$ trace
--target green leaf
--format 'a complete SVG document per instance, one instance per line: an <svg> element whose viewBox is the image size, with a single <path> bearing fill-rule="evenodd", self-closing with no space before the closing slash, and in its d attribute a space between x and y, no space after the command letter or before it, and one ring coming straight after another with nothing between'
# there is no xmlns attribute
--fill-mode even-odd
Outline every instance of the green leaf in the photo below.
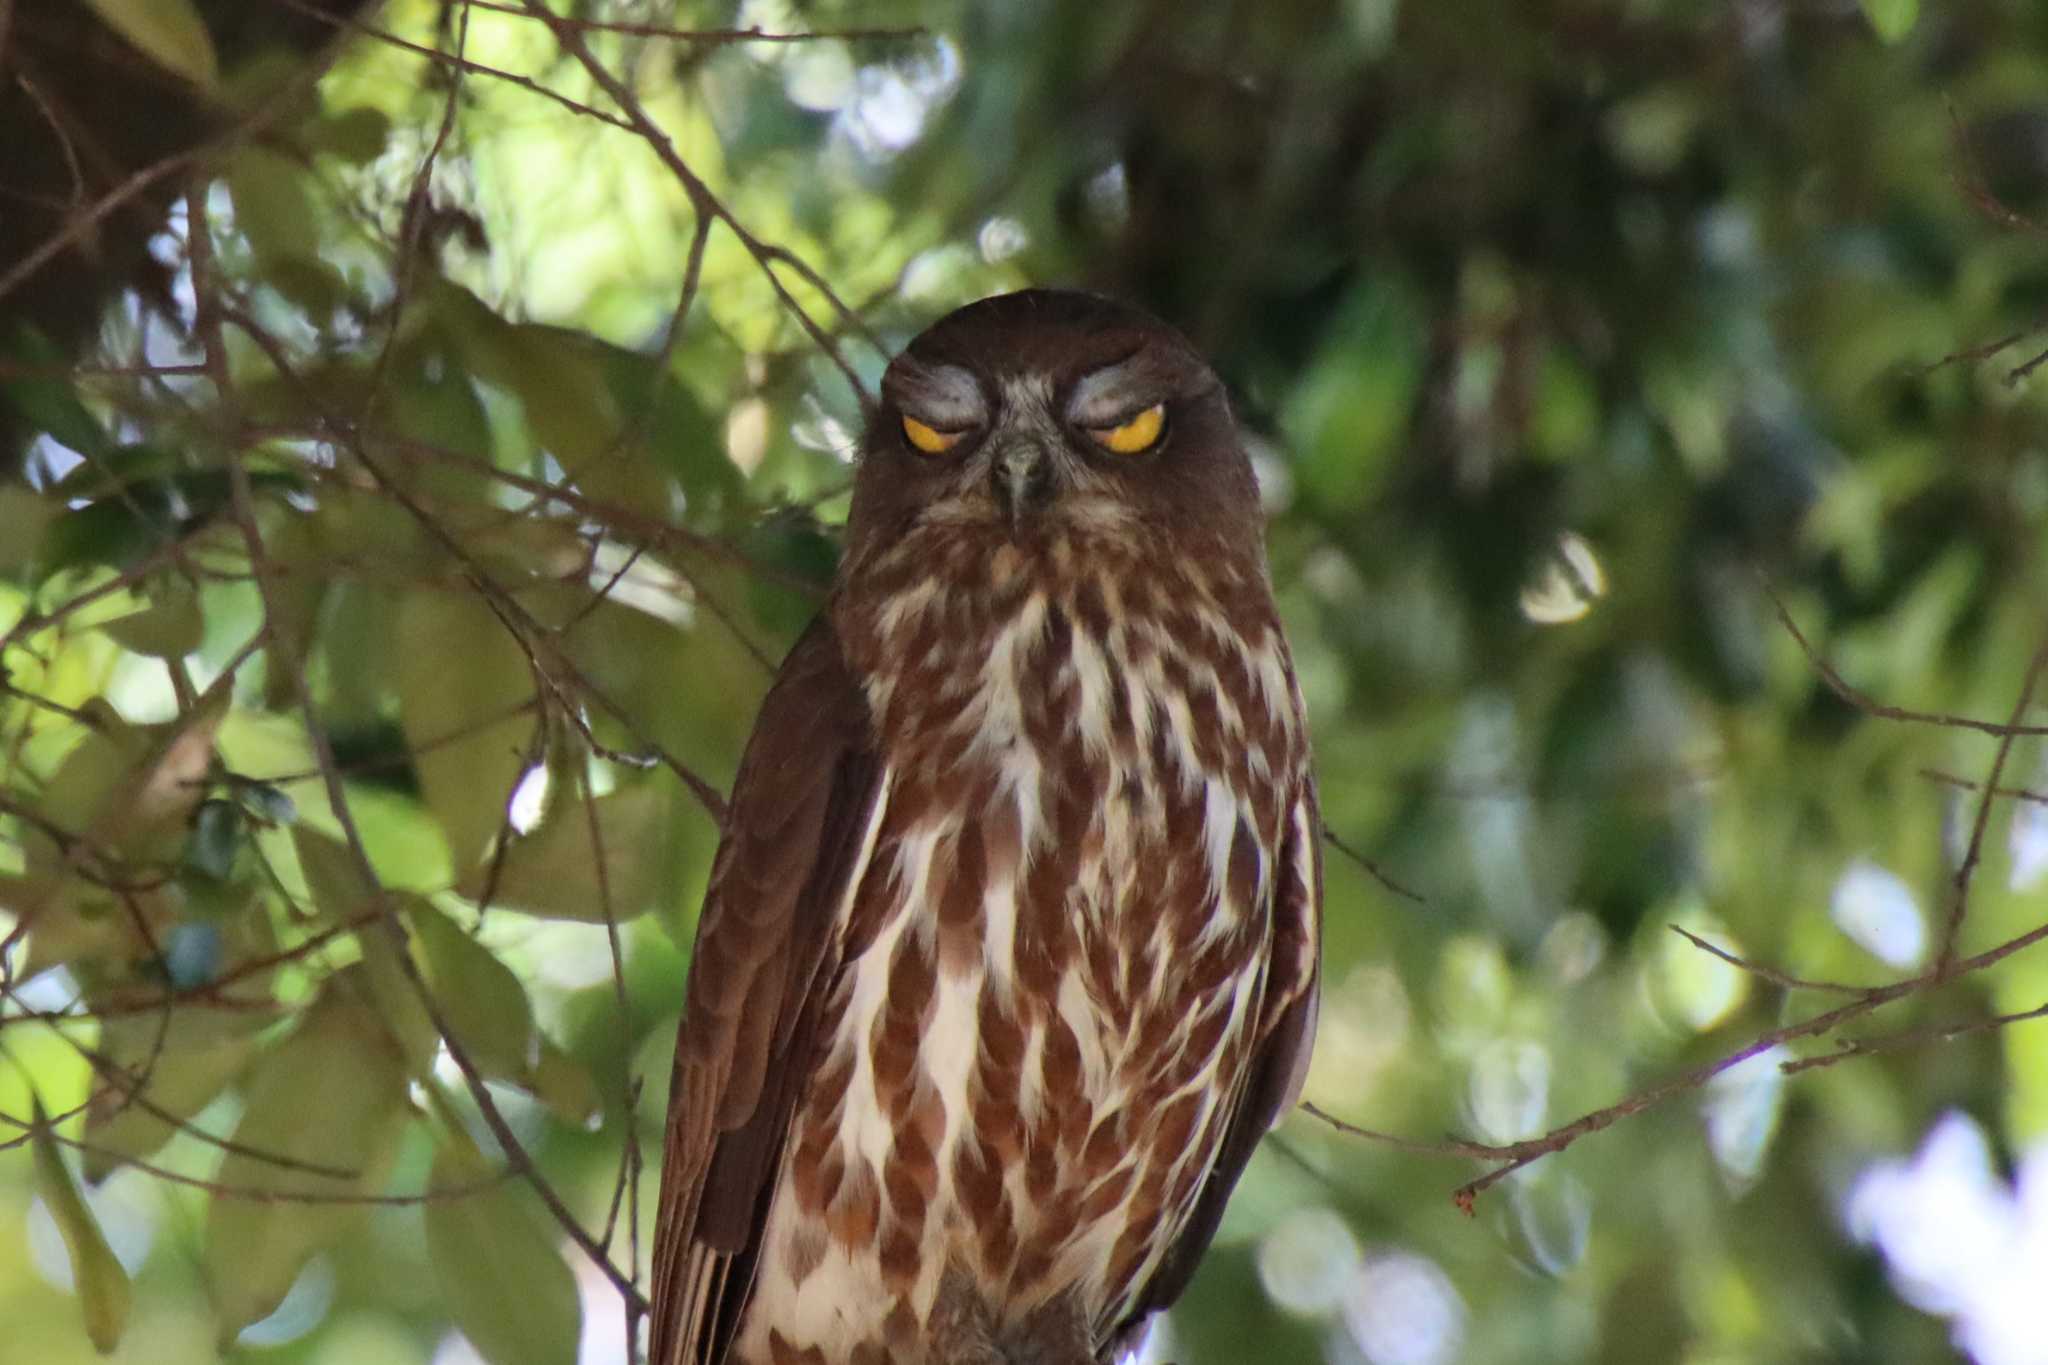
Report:
<svg viewBox="0 0 2048 1365"><path fill-rule="evenodd" d="M535 434L578 478L585 472L582 467L603 459L612 449L622 418L590 342L558 329L530 324L503 329L496 337L497 373L519 397Z"/></svg>
<svg viewBox="0 0 2048 1365"><path fill-rule="evenodd" d="M382 1192L408 1115L405 1063L373 1005L366 970L356 965L331 976L293 1034L264 1059L247 1090L245 1110L232 1138L238 1147L223 1160L208 1211L204 1268L224 1343L275 1309L309 1258L345 1236L366 1214L368 1205L335 1199Z"/></svg>
<svg viewBox="0 0 2048 1365"><path fill-rule="evenodd" d="M192 0L83 0L116 33L167 70L205 88L212 88L218 80L218 62L212 42Z"/></svg>
<svg viewBox="0 0 2048 1365"><path fill-rule="evenodd" d="M128 725L110 714L68 753L43 793L42 815L58 828L134 858L174 858L186 838L186 822L202 797L213 760L213 740L228 699L223 693L217 705L177 722L148 727ZM30 862L55 867L55 849L39 833L29 840Z"/></svg>
<svg viewBox="0 0 2048 1365"><path fill-rule="evenodd" d="M292 827L292 838L307 891L322 917L331 924L344 924L375 908L376 891L363 877L351 851L339 842L318 834L302 824Z"/></svg>
<svg viewBox="0 0 2048 1365"><path fill-rule="evenodd" d="M306 144L313 149L330 152L355 165L367 164L383 152L391 132L391 119L382 111L368 106L356 106L332 113L308 125L305 130Z"/></svg>
<svg viewBox="0 0 2048 1365"><path fill-rule="evenodd" d="M645 354L607 346L597 355L618 409L642 428L645 457L679 480L689 504L689 515L701 525L744 495L745 477L728 454L721 419L713 416L686 385L677 382L675 368L656 373Z"/></svg>
<svg viewBox="0 0 2048 1365"><path fill-rule="evenodd" d="M397 687L405 736L413 750L426 804L440 822L457 870L472 868L502 826L506 804L522 770L532 720L517 714L479 727L479 718L510 712L533 696L532 672L520 646L481 601L435 589L416 590L405 598L398 617Z"/></svg>
<svg viewBox="0 0 2048 1365"><path fill-rule="evenodd" d="M89 459L107 456L115 443L79 399L71 383L60 375L71 366L71 358L39 333L25 327L17 330L4 352L5 358L19 362L25 372L0 379L0 395L19 412L29 425Z"/></svg>
<svg viewBox="0 0 2048 1365"><path fill-rule="evenodd" d="M281 259L302 259L317 256L319 243L316 215L307 191L305 172L291 160L259 144L244 146L230 162L224 177L235 207L235 223L265 266Z"/></svg>
<svg viewBox="0 0 2048 1365"><path fill-rule="evenodd" d="M266 283L312 312L339 306L348 297L335 270L320 255L320 224L324 216L317 212L309 190L310 176L306 168L265 146L254 144L243 147L228 165L225 180L235 208L235 224L250 245Z"/></svg>
<svg viewBox="0 0 2048 1365"><path fill-rule="evenodd" d="M1869 21L1882 41L1895 44L1905 38L1916 24L1919 11L1919 0L1862 0L1862 7Z"/></svg>
<svg viewBox="0 0 2048 1365"><path fill-rule="evenodd" d="M286 710L297 698L298 687L305 674L304 663L311 657L317 624L329 590L332 548L322 543L311 518L294 515L285 519L271 534L268 547L277 575L266 601L266 624L271 636L271 648L265 652L264 705L274 710Z"/></svg>
<svg viewBox="0 0 2048 1365"><path fill-rule="evenodd" d="M96 727L67 752L42 792L39 812L48 823L75 836L90 830L105 808L120 798L138 761L146 751L148 741L143 731L101 710ZM46 843L40 829L32 827L25 831L31 865L59 863L55 846Z"/></svg>
<svg viewBox="0 0 2048 1365"><path fill-rule="evenodd" d="M1531 449L1547 459L1563 461L1582 457L1598 437L1601 414L1600 399L1592 377L1576 357L1556 347L1545 354L1537 378L1537 386L1529 433Z"/></svg>
<svg viewBox="0 0 2048 1365"><path fill-rule="evenodd" d="M44 573L85 564L101 564L126 569L165 543L163 523L153 517L148 497L138 497L131 501L108 500L66 510L51 522L44 540L40 566Z"/></svg>
<svg viewBox="0 0 2048 1365"><path fill-rule="evenodd" d="M1749 979L1736 968L1700 950L1673 932L1654 939L1646 966L1652 1002L1663 1018L1680 1028L1703 1033L1728 1017L1742 1002L1748 992ZM1745 951L1733 935L1692 897L1677 906L1652 912L1647 921L1678 924L1689 932L1739 954Z"/></svg>
<svg viewBox="0 0 2048 1365"><path fill-rule="evenodd" d="M67 471L55 486L67 497L72 499L135 498L144 488L168 486L181 475L193 472L192 452L155 441L143 440L110 445L90 452L87 460ZM155 516L160 510L167 521L174 497L158 497L148 509Z"/></svg>
<svg viewBox="0 0 2048 1365"><path fill-rule="evenodd" d="M123 912L110 893L60 869L29 877L0 881L0 903L21 920L30 923L27 959L23 971L28 978L57 965L126 963L148 953L148 947L134 930L134 919ZM162 892L139 892L130 897L142 921L156 927L164 920ZM35 855L48 845L39 839L29 844Z"/></svg>
<svg viewBox="0 0 2048 1365"><path fill-rule="evenodd" d="M433 1200L425 1206L426 1244L451 1318L479 1353L494 1365L558 1365L575 1359L581 1331L581 1306L574 1275L561 1257L553 1231L531 1212L524 1186L500 1180L465 1194ZM490 1178L491 1171L466 1134L451 1131L434 1161L430 1186L437 1191L473 1186Z"/></svg>
<svg viewBox="0 0 2048 1365"><path fill-rule="evenodd" d="M594 1128L602 1112L602 1098L588 1068L542 1036L538 1060L520 1083L555 1116L572 1127L588 1130Z"/></svg>
<svg viewBox="0 0 2048 1365"><path fill-rule="evenodd" d="M1363 506L1406 435L1424 371L1426 324L1410 291L1386 282L1359 287L1329 330L1326 344L1290 397L1282 416L1302 490L1316 503L1331 511L1351 511Z"/></svg>
<svg viewBox="0 0 2048 1365"><path fill-rule="evenodd" d="M407 918L416 935L427 982L433 991L446 1024L469 1057L485 1075L501 1080L522 1081L537 1062L539 1040L526 992L516 976L486 948L436 908L422 900L411 903Z"/></svg>
<svg viewBox="0 0 2048 1365"><path fill-rule="evenodd" d="M96 1183L122 1164L122 1158L145 1158L160 1148L178 1132L177 1120L189 1120L221 1093L246 1067L255 1052L260 1034L278 1018L274 1011L222 1010L188 1006L161 1013L110 1016L102 1021L99 1050L104 1060L127 1077L96 1091L87 1110L85 1134L92 1145L83 1158L86 1178Z"/></svg>
<svg viewBox="0 0 2048 1365"><path fill-rule="evenodd" d="M605 918L605 899L608 894L613 916L620 922L646 912L656 901L665 868L670 802L664 789L655 782L636 782L593 801L604 852L602 879L591 835L591 814L580 799L557 799L539 828L513 841L505 851L490 903L546 917L601 923ZM482 897L490 877L486 866L467 876L457 889L472 900Z"/></svg>
<svg viewBox="0 0 2048 1365"><path fill-rule="evenodd" d="M30 489L0 486L0 571L19 571L34 562L40 549L45 530L60 510L57 504Z"/></svg>
<svg viewBox="0 0 2048 1365"><path fill-rule="evenodd" d="M434 315L476 376L518 397L529 430L561 463L575 483L598 498L664 514L668 507L669 478L651 461L646 440L620 441L626 427L624 412L605 368L611 349L564 329L535 324L508 324L461 287L443 281L430 295Z"/></svg>
<svg viewBox="0 0 2048 1365"><path fill-rule="evenodd" d="M166 472L159 468L148 477L124 479L97 464L74 469L58 487L66 497L98 499L66 511L49 525L42 549L41 566L45 573L80 564L101 563L124 569L223 512L232 500L228 475L217 470ZM257 472L251 479L259 492L299 489L297 477L275 472ZM172 458L148 446L131 446L116 453L117 457L134 455L129 468Z"/></svg>
<svg viewBox="0 0 2048 1365"><path fill-rule="evenodd" d="M197 592L188 581L174 575L161 575L149 587L150 605L141 611L106 622L101 628L120 645L134 653L165 659L179 659L199 648L204 633L204 620Z"/></svg>
<svg viewBox="0 0 2048 1365"><path fill-rule="evenodd" d="M66 1244L87 1335L100 1354L112 1353L124 1333L132 1304L132 1286L126 1272L112 1252L88 1204L84 1200L64 1161L38 1096L33 1100L31 1132L37 1188Z"/></svg>
<svg viewBox="0 0 2048 1365"><path fill-rule="evenodd" d="M368 995L375 1006L380 1023L404 1057L409 1075L415 1078L429 1077L440 1043L440 1035L401 954L411 952L410 941L401 941L388 922L380 921L357 931Z"/></svg>
<svg viewBox="0 0 2048 1365"><path fill-rule="evenodd" d="M440 1039L399 954L407 950L388 921L378 918L356 928L355 937L362 955L360 987L374 1006L379 1025L404 1058L409 1075L427 1076ZM299 823L292 828L293 843L308 890L323 920L330 925L349 924L378 906L377 891L363 879L354 856L347 848Z"/></svg>
<svg viewBox="0 0 2048 1365"><path fill-rule="evenodd" d="M383 399L392 431L454 456L467 456L476 466L451 458L412 461L408 472L418 490L450 505L491 501L492 486L485 471L492 457L492 431L487 413L458 355L432 332L409 339L392 350L391 373L395 381Z"/></svg>

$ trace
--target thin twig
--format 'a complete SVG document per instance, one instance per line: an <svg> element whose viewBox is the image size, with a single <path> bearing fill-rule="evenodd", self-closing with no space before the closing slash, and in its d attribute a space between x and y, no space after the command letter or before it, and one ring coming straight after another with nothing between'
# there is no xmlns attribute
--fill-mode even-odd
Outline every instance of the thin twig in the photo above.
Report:
<svg viewBox="0 0 2048 1365"><path fill-rule="evenodd" d="M1807 990L1855 995L1863 994L1868 987L1800 978L1774 967L1743 957L1710 942L1673 922L1666 927L1709 955L1781 988L1789 990Z"/></svg>
<svg viewBox="0 0 2048 1365"><path fill-rule="evenodd" d="M53 1024L132 1017L172 1006L203 1006L214 1009L251 1012L277 1009L278 1001L272 997L248 998L221 994L225 988L311 956L336 937L354 933L380 919L380 914L372 910L321 930L292 947L244 961L206 983L142 1000L105 1003L89 1008L79 1008L77 1002L63 1010L29 1011L0 1017L0 1029L23 1023Z"/></svg>
<svg viewBox="0 0 2048 1365"><path fill-rule="evenodd" d="M864 383L839 350L836 341L796 300L773 267L779 263L791 265L844 319L858 324L858 317L809 265L786 250L760 241L683 160L667 133L650 116L630 88L595 57L581 30L547 8L541 0L522 0L528 13L550 28L561 48L576 60L629 120L636 132L678 180L698 214L714 217L732 231L756 262L784 307L842 374L865 406L870 401Z"/></svg>
<svg viewBox="0 0 2048 1365"><path fill-rule="evenodd" d="M1915 377L1924 377L1952 365L1980 363L1995 356L2041 330L2039 327L2030 327L2012 333L1992 341L1953 351L1936 360L1912 367L1908 373Z"/></svg>
<svg viewBox="0 0 2048 1365"><path fill-rule="evenodd" d="M632 716L591 681L561 650L551 650L545 667L536 655L536 643L551 633L494 581L455 537L393 478L369 451L359 432L326 410L318 393L307 383L275 337L242 310L226 310L225 318L250 337L282 376L294 383L303 399L332 425L333 432L382 493L406 511L428 536L459 563L488 606L501 618L536 667L536 675L549 684L547 691L564 703L563 712L601 756L632 766L665 765L717 821L723 818L724 802L721 792L660 745L649 742ZM642 747L645 757L620 754L598 741L561 684L557 671L627 730Z"/></svg>
<svg viewBox="0 0 2048 1365"><path fill-rule="evenodd" d="M414 284L419 243L431 211L431 182L433 170L453 131L464 86L464 72L461 62L467 55L470 9L464 5L456 22L454 65L434 138L415 168L402 211L392 276L393 292L388 308L390 323L377 349L359 407L359 421L376 410L388 374L390 361L403 327L405 310Z"/></svg>
<svg viewBox="0 0 2048 1365"><path fill-rule="evenodd" d="M2048 921L1984 951L1955 961L1945 970L1938 964L1912 977L1859 991L1853 998L1829 1010L1758 1035L1739 1048L1522 1142L1493 1145L1454 1139L1437 1142L1412 1139L1356 1127L1313 1106L1305 1106L1311 1114L1344 1132L1425 1154L1469 1157L1501 1164L1455 1189L1452 1197L1459 1208L1470 1215L1477 1197L1517 1170L1625 1119L1703 1086L1711 1079L1784 1043L1825 1036L1843 1024L1946 981L1971 976L2048 939ZM1950 1036L1999 1027L2006 1023L2048 1016L2048 1004L2037 1010L1952 1026ZM1921 1034L1901 1034L1897 1043L1881 1043L1845 1054L1852 1057L1908 1043ZM1729 957L1688 933L1686 937L1717 956ZM1828 988L1822 983L1801 982L1802 986ZM1938 1029L1925 1037L1945 1036Z"/></svg>
<svg viewBox="0 0 2048 1365"><path fill-rule="evenodd" d="M119 1108L135 1107L176 1131L206 1145L274 1168L336 1179L355 1180L362 1172L310 1161L253 1146L209 1132L189 1119L158 1105L147 1093L149 1078L164 1045L172 1001L165 999L163 1017L166 1027L159 1030L148 1059L143 1068L131 1070L104 1052L87 1046L51 1020L50 1029L77 1053L101 1077L108 1090L121 1094Z"/></svg>
<svg viewBox="0 0 2048 1365"><path fill-rule="evenodd" d="M2038 234L2048 234L2048 225L2008 206L1991 191L1973 152L1957 106L1951 100L1946 103L1950 125L1951 147L1958 169L1952 171L1953 183L1966 200L1990 221L2004 228Z"/></svg>
<svg viewBox="0 0 2048 1365"><path fill-rule="evenodd" d="M581 117L588 117L629 132L637 131L630 122L617 115L573 99L531 78L413 42L350 15L340 15L321 9L305 0L275 0L280 4L318 22L357 33L450 69L483 77L509 85L554 103Z"/></svg>
<svg viewBox="0 0 2048 1365"><path fill-rule="evenodd" d="M2008 386L2016 387L2026 380L2048 360L2048 350L2043 350L2008 371L2005 380Z"/></svg>
<svg viewBox="0 0 2048 1365"><path fill-rule="evenodd" d="M746 43L792 44L831 40L855 42L904 40L925 36L928 31L921 27L826 28L794 33L771 32L756 26L740 29L679 29L660 25L565 17L560 22L574 29L712 45ZM534 17L526 7L489 0L463 0L466 7L529 18Z"/></svg>
<svg viewBox="0 0 2048 1365"><path fill-rule="evenodd" d="M1800 628L1769 579L1760 576L1759 581L1779 620L1798 645L1810 664L1830 690L1852 707L1876 718L1956 729L1966 729L2000 737L2048 734L2048 725L2003 724L1978 718L1897 707L1877 701L1847 682L1815 648Z"/></svg>
<svg viewBox="0 0 2048 1365"><path fill-rule="evenodd" d="M620 1169L601 1241L610 1247L620 1206L624 1207L627 1225L628 1268L637 1280L640 1264L639 1190L643 1159L639 1143L637 1113L638 1081L633 1073L631 1050L620 1050L622 1093L626 1106ZM575 772L575 797L583 808L591 847L592 863L611 961L615 1003L622 1021L632 1017L626 988L622 948L598 803L590 787L588 771L580 768ZM629 1354L637 1362L640 1307L629 1300L623 1306Z"/></svg>
<svg viewBox="0 0 2048 1365"><path fill-rule="evenodd" d="M1788 1075L1828 1067L1853 1058L1871 1056L1929 1043L1940 1043L1971 1035L2000 1029L2013 1024L2048 1017L2048 1002L2029 1010L1996 1015L1969 1021L1904 1030L1897 1033L1855 1040L1841 1040L1836 1052L1785 1061L1779 1064L1781 1072Z"/></svg>
<svg viewBox="0 0 2048 1365"><path fill-rule="evenodd" d="M1299 1107L1308 1114L1344 1134L1415 1154L1493 1160L1505 1159L1513 1155L1512 1148L1452 1137L1434 1140L1417 1139L1365 1128L1333 1115L1312 1102L1304 1100Z"/></svg>
<svg viewBox="0 0 2048 1365"><path fill-rule="evenodd" d="M1945 980L1953 966L1957 946L1968 908L1971 884L1980 860L1995 794L2016 738L2015 727L2029 708L2044 667L2048 667L2048 638L2043 639L2030 659L2004 733L2000 737L1974 816L1966 849L1951 879L1950 902L1933 974L1935 981Z"/></svg>
<svg viewBox="0 0 2048 1365"><path fill-rule="evenodd" d="M1375 862L1350 845L1326 823L1321 827L1321 835L1325 842L1356 864L1390 893L1425 907L1430 903L1425 897L1397 882Z"/></svg>
<svg viewBox="0 0 2048 1365"><path fill-rule="evenodd" d="M513 1174L504 1169L462 1185L439 1188L415 1194L374 1193L316 1188L285 1188L246 1186L192 1176L85 1139L71 1138L56 1130L65 1116L51 1114L41 1126L61 1145L86 1153L117 1159L152 1178L204 1191L214 1197L262 1203L412 1207L464 1198L499 1185ZM30 1142L40 1125L0 1110L0 1122L19 1130L20 1136L0 1142L0 1153Z"/></svg>
<svg viewBox="0 0 2048 1365"><path fill-rule="evenodd" d="M1919 776L1940 784L1968 791L1984 790L1984 784L1934 767L1923 767L1917 771ZM1993 795L2038 804L2048 804L2048 793L2030 788L2004 786L1991 789Z"/></svg>
<svg viewBox="0 0 2048 1365"><path fill-rule="evenodd" d="M321 774L322 783L350 857L379 914L379 929L398 938L394 958L403 977L463 1077L484 1121L499 1144L510 1168L532 1188L564 1234L576 1243L623 1297L645 1301L630 1275L621 1272L588 1233L541 1171L502 1113L477 1066L451 1024L404 942L405 930L371 860L336 764L332 743L310 689L301 683L296 689L300 716ZM227 460L232 518L240 531L261 601L275 664L282 664L295 679L302 679L298 661L284 656L290 644L273 623L283 618L275 573L263 541L245 450ZM220 306L218 288L205 247L196 247L193 262L195 295L202 301L197 313L201 340L217 383L229 386L218 398L230 420L235 407L221 329L229 311ZM190 235L195 244L205 241L209 230L200 204L195 203ZM237 324L256 336L261 329L237 316Z"/></svg>
<svg viewBox="0 0 2048 1365"><path fill-rule="evenodd" d="M152 187L179 174L212 152L218 141L176 152L136 171L101 196L94 204L71 213L62 227L0 274L0 299L5 299L58 255L87 236L107 217Z"/></svg>
<svg viewBox="0 0 2048 1365"><path fill-rule="evenodd" d="M1807 1020L1764 1033L1735 1051L1693 1068L1526 1141L1505 1145L1493 1156L1503 1163L1453 1191L1453 1202L1469 1216L1478 1197L1507 1176L1541 1158L1567 1148L1581 1138L1606 1129L1618 1121L1657 1106L1678 1095L1698 1089L1714 1077L1785 1042L1823 1035L1840 1025L1919 988L1917 983L1902 983L1877 990Z"/></svg>
<svg viewBox="0 0 2048 1365"><path fill-rule="evenodd" d="M310 62L263 103L220 133L135 170L88 207L81 207L68 214L63 226L0 274L0 299L5 299L61 253L88 237L102 221L153 187L198 165L208 163L228 148L268 128L275 120L303 109L304 94L324 72L325 62Z"/></svg>

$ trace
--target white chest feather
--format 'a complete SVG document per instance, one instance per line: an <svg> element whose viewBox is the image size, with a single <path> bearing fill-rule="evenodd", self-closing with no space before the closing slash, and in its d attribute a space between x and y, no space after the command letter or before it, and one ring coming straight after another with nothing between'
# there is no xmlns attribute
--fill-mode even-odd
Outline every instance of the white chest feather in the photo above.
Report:
<svg viewBox="0 0 2048 1365"><path fill-rule="evenodd" d="M844 918L861 928L827 1000L828 1039L792 1121L737 1352L749 1365L811 1360L914 1359L943 1272L965 1271L1003 1313L1023 1313L1057 1292L1077 1295L1101 1339L1124 1317L1199 1194L1250 1053L1272 940L1271 892L1302 759L1297 712L1276 631L1242 642L1212 612L1198 618L1200 639L1174 639L1152 624L1089 630L1102 605L1031 592L978 649L975 666L934 668L957 692L937 695L939 724L918 723L915 708L936 704L895 677L869 691L889 764ZM930 602L905 606L891 625L912 639Z"/></svg>

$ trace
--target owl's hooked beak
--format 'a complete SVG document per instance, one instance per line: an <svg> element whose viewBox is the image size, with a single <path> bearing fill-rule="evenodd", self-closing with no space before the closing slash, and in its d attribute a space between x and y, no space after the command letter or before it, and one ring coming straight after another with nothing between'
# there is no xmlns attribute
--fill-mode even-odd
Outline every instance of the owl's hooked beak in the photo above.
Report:
<svg viewBox="0 0 2048 1365"><path fill-rule="evenodd" d="M1019 440L1006 445L997 452L991 468L991 486L996 501L1014 531L1051 501L1055 481L1052 455L1039 441Z"/></svg>

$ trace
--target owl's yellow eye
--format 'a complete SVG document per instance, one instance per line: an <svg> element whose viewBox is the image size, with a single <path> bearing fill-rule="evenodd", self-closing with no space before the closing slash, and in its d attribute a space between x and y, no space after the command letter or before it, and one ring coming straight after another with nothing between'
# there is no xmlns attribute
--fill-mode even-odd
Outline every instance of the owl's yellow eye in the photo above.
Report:
<svg viewBox="0 0 2048 1365"><path fill-rule="evenodd" d="M929 455L943 454L957 444L965 433L942 431L905 414L902 418L902 428L906 439L916 450Z"/></svg>
<svg viewBox="0 0 2048 1365"><path fill-rule="evenodd" d="M1164 404L1155 404L1115 427L1089 429L1089 436L1105 449L1118 454L1137 454L1151 448L1160 437L1164 423Z"/></svg>

